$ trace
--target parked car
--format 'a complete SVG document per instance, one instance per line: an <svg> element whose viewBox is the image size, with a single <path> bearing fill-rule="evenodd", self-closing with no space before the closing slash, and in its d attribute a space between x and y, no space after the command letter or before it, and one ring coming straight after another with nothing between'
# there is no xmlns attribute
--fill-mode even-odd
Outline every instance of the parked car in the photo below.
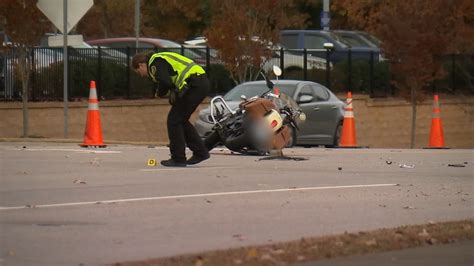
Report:
<svg viewBox="0 0 474 266"><path fill-rule="evenodd" d="M283 57L284 65L282 68L286 74L290 71L298 71L304 69L304 59L303 55L299 54L295 54L284 50ZM266 72L270 72L274 64L275 65L280 65L281 52L280 51L281 45L274 45L269 49L272 49L272 57L264 61L262 65L262 69ZM326 60L320 57L310 56L312 55L307 55L307 69L319 69L326 70ZM207 45L207 41L205 37L198 37L184 42L185 47L189 47L200 48L203 52ZM212 49L211 56L218 64L220 61L218 58L217 51L218 50ZM258 37L254 39L258 42Z"/></svg>
<svg viewBox="0 0 474 266"><path fill-rule="evenodd" d="M338 30L333 30L333 32L345 41L351 45L351 47L363 47L374 48L379 49L379 46L371 40L367 38L368 33L367 33L360 31Z"/></svg>
<svg viewBox="0 0 474 266"><path fill-rule="evenodd" d="M340 133L344 115L344 109L345 103L340 100L337 96L324 86L316 82L295 80L280 80L273 81L280 92L284 93L293 98L300 106L303 111L306 115L306 121L301 125L299 130L292 129L292 145L316 145L337 146L340 138ZM236 108L241 101L241 96L244 95L248 98L259 95L268 90L265 81L253 81L243 83L238 85L225 94L224 98L232 109ZM209 107L200 111L195 122L196 129L202 138L204 138L211 133L213 125L210 115L210 109Z"/></svg>
<svg viewBox="0 0 474 266"><path fill-rule="evenodd" d="M288 49L309 49L308 53L312 56L326 58L326 44L331 42L332 46L330 53L330 60L333 62L339 62L348 59L348 52L351 51L352 59L360 59L369 60L372 52L376 61L379 61L380 51L379 47L367 47L353 46L333 32L321 30L284 30L280 32L280 40L282 46Z"/></svg>
<svg viewBox="0 0 474 266"><path fill-rule="evenodd" d="M138 37L138 47L136 47L137 39L133 37L121 37L119 38L111 38L91 40L85 41L91 45L112 48L114 48L124 52L124 49L128 47L132 48L145 49L165 49L173 52L180 53L182 48L184 53L183 55L194 60L197 63L201 65L206 65L205 57L197 53L190 49L184 49L185 47L173 41L164 39L156 38L150 38ZM135 49L130 49L131 55L133 55L138 51Z"/></svg>

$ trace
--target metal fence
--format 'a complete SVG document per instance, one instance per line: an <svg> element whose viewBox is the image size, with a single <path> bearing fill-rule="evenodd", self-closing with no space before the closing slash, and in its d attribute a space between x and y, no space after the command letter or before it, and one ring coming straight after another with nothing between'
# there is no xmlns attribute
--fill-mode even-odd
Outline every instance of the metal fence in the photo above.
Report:
<svg viewBox="0 0 474 266"><path fill-rule="evenodd" d="M368 53L364 54L359 54L352 52L341 54L333 53L323 50L293 50L282 49L273 51L273 57L266 62L262 67L265 71L269 71L272 65L279 65L283 70L283 79L298 79L315 81L326 86L335 92L342 92L349 91L368 94L374 97L381 97L394 94L395 90L391 85L391 75L389 63L378 55ZM122 48L97 48L68 48L68 93L69 101L88 97L90 80L96 80L98 95L103 99L112 99L121 98L125 99L152 98L155 94L155 85L147 79L140 78L130 68L130 60L135 53L146 51L146 49ZM28 89L28 98L32 101L51 101L63 99L63 48L32 48L27 50L31 68L30 85ZM157 49L153 51L173 51L194 59L199 64L205 67L211 81L211 95L223 94L235 85L219 59L215 56L217 51L207 48L188 48L183 47L174 49ZM473 93L472 82L463 72L472 70L473 55L451 55L442 59L448 74L445 79L434 82L430 88L450 92L454 92L467 89L468 93ZM12 101L21 100L22 89L18 68L18 53L17 48L10 48L0 52L0 100L5 101ZM459 64L464 65L463 71L459 71Z"/></svg>

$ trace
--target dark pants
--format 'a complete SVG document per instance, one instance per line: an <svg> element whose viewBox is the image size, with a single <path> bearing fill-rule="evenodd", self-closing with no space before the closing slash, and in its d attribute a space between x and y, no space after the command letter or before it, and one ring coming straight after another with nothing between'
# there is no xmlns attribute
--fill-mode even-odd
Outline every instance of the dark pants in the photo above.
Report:
<svg viewBox="0 0 474 266"><path fill-rule="evenodd" d="M205 156L209 153L202 140L193 125L189 122L189 118L203 100L207 95L210 88L210 82L205 74L197 76L192 76L187 79L188 89L181 97L177 97L169 112L167 119L168 135L170 142L170 148L171 158L178 162L186 162L185 148L188 146L195 156Z"/></svg>

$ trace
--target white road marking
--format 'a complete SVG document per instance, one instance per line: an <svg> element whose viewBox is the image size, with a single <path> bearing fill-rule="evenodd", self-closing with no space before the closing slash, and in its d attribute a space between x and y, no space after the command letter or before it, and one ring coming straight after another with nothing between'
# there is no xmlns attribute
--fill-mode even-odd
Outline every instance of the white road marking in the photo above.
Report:
<svg viewBox="0 0 474 266"><path fill-rule="evenodd" d="M53 149L47 148L49 149L31 148L20 148L16 149L8 149L18 151L18 150L29 151L61 151L70 152L89 153L108 153L113 154L118 153L122 153L122 151L114 151L102 150L82 149Z"/></svg>
<svg viewBox="0 0 474 266"><path fill-rule="evenodd" d="M103 204L107 204L128 202L145 201L155 200L178 199L191 198L216 196L239 195L251 194L264 193L287 192L305 191L314 190L340 189L355 188L385 187L399 185L397 184L368 184L364 185L357 185L335 186L313 187L290 188L278 189L257 190L243 191L219 192L213 193L191 194L180 195L166 196L150 197L138 198L120 199L112 200L94 201L84 202L62 203L55 204L35 205L31 205L11 207L0 207L0 211L5 210L13 210L35 208L46 208L55 207L76 206L86 205Z"/></svg>

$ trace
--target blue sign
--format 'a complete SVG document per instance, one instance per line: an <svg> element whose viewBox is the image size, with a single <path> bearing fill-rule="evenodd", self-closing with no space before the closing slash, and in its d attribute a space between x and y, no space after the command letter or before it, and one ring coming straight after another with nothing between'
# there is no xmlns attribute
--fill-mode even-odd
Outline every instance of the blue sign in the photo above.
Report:
<svg viewBox="0 0 474 266"><path fill-rule="evenodd" d="M321 27L327 29L325 28L329 29L330 19L330 13L328 12L321 11L320 18Z"/></svg>

